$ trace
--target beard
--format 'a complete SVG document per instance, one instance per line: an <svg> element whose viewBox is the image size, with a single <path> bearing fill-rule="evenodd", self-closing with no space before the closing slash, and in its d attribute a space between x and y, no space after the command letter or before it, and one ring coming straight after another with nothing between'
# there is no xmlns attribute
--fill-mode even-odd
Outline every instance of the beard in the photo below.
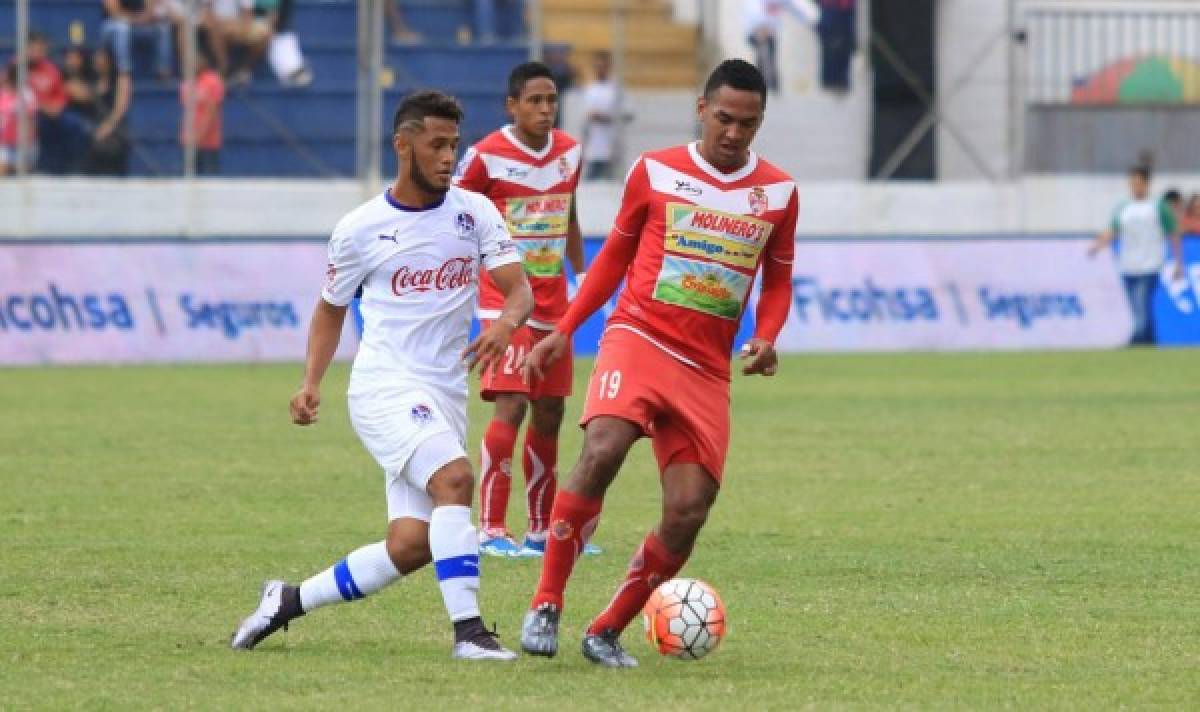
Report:
<svg viewBox="0 0 1200 712"><path fill-rule="evenodd" d="M448 192L449 184L442 186L436 185L421 172L415 160L410 161L410 177L413 182L420 190L433 195L442 195Z"/></svg>

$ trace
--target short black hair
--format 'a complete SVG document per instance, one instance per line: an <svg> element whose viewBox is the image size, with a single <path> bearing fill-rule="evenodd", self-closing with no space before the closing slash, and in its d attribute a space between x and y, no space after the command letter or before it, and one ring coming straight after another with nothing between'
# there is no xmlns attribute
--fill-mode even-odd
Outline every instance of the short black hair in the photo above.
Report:
<svg viewBox="0 0 1200 712"><path fill-rule="evenodd" d="M767 88L765 80L760 70L753 65L741 59L729 59L720 63L709 76L704 86L703 95L706 99L711 97L719 88L727 86L734 89L757 92L761 97L765 109L767 99Z"/></svg>
<svg viewBox="0 0 1200 712"><path fill-rule="evenodd" d="M437 90L423 90L408 94L401 101L395 112L393 120L393 133L399 131L403 126L412 122L422 123L426 117L444 118L459 123L463 120L464 114L461 104L455 97Z"/></svg>
<svg viewBox="0 0 1200 712"><path fill-rule="evenodd" d="M1171 188L1164 193L1163 200L1169 203L1181 203L1183 199L1182 192L1175 188Z"/></svg>
<svg viewBox="0 0 1200 712"><path fill-rule="evenodd" d="M513 68L509 75L508 82L508 97L515 99L519 97L527 82L536 78L545 78L554 81L554 75L548 66L538 61L526 61Z"/></svg>
<svg viewBox="0 0 1200 712"><path fill-rule="evenodd" d="M1129 170L1129 176L1138 176L1148 182L1152 179L1152 171L1151 166L1144 164L1133 165Z"/></svg>

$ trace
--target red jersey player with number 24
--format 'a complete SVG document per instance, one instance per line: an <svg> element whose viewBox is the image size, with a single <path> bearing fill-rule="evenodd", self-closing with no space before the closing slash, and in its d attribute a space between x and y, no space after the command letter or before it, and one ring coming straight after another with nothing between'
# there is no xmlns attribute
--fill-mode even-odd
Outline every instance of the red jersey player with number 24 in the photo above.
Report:
<svg viewBox="0 0 1200 712"><path fill-rule="evenodd" d="M729 385L731 348L756 275L761 268L762 285L754 334L743 350L743 374L775 375L778 362L773 345L791 306L791 280L798 198L793 180L748 149L763 119L767 94L762 74L746 61L726 60L710 75L697 105L703 137L695 143L643 154L630 170L616 221L584 284L556 328L533 348L525 362L526 374L535 378L565 353L573 330L609 299L624 277L626 285L606 326L587 393L582 422L586 436L581 456L553 502L549 535L539 583L523 625L521 645L528 654L555 656L565 587L577 557L597 526L605 493L632 445L643 436L652 438L664 497L662 518L634 554L627 573L607 608L589 626L582 643L584 657L606 667L635 667L638 662L621 647L619 636L659 584L674 577L686 562L720 487L729 437Z"/></svg>
<svg viewBox="0 0 1200 712"><path fill-rule="evenodd" d="M505 356L494 368L481 374L481 398L494 403L494 416L485 431L481 451L480 520L481 553L497 556L542 556L556 486L557 440L564 412L564 399L570 394L573 380L572 360L568 353L529 383L523 379L518 366L530 349L551 331L568 307L564 257L570 262L578 283L583 279L583 246L573 198L580 178L581 146L565 132L552 128L558 109L558 92L549 67L530 60L517 66L510 72L506 108L514 122L486 136L466 152L454 181L461 187L484 194L494 202L515 241L535 297L535 309L527 325L515 331ZM522 546L518 546L508 531L506 515L511 487L512 461L519 430L527 412L532 410L521 457L525 477L528 526ZM485 327L499 317L505 298L483 273L478 314Z"/></svg>

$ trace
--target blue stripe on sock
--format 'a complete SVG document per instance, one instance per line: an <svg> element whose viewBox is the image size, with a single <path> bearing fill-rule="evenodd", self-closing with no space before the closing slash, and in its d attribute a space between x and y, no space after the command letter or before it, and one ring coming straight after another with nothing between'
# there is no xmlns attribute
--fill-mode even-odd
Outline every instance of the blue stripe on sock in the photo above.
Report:
<svg viewBox="0 0 1200 712"><path fill-rule="evenodd" d="M364 598L364 594L361 593L349 570L347 560L343 559L336 564L333 571L337 587L344 600L351 601Z"/></svg>
<svg viewBox="0 0 1200 712"><path fill-rule="evenodd" d="M468 577L479 577L479 555L465 555L457 557L435 561L435 569L438 580L442 581L453 578Z"/></svg>

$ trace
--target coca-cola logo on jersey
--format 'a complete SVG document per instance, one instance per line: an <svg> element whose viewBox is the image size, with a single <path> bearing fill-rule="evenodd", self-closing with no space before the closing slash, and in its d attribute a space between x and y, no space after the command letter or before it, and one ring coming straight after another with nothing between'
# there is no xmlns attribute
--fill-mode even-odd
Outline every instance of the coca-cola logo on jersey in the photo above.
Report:
<svg viewBox="0 0 1200 712"><path fill-rule="evenodd" d="M465 257L459 257L448 260L439 267L426 269L415 269L407 265L402 265L394 272L391 282L393 295L402 296L416 292L443 291L457 289L470 285L474 279L474 259Z"/></svg>

